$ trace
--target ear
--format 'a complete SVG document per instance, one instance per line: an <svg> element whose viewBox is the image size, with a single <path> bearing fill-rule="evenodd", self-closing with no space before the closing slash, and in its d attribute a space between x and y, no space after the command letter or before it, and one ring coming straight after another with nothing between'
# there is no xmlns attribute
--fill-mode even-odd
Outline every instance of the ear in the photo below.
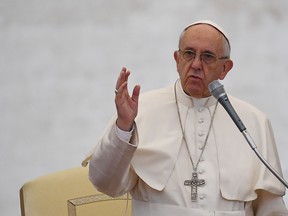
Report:
<svg viewBox="0 0 288 216"><path fill-rule="evenodd" d="M223 70L219 77L220 80L223 80L231 69L233 68L233 61L231 59L227 59L229 60L226 60L223 66Z"/></svg>
<svg viewBox="0 0 288 216"><path fill-rule="evenodd" d="M175 50L177 51L174 51L174 58L177 64L179 63L179 51Z"/></svg>

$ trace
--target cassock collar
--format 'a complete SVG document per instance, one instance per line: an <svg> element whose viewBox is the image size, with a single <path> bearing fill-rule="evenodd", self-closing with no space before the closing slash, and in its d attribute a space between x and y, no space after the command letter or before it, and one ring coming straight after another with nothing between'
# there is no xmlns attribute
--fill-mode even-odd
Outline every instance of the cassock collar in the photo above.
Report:
<svg viewBox="0 0 288 216"><path fill-rule="evenodd" d="M213 96L211 96L204 98L198 98L192 97L186 94L183 89L181 83L179 79L176 82L176 91L178 102L190 108L191 107L209 107L215 105L217 101Z"/></svg>

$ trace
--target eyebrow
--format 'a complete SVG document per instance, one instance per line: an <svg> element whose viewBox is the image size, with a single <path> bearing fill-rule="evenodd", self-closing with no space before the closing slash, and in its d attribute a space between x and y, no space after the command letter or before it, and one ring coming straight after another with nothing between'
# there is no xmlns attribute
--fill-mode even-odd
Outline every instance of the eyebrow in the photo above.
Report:
<svg viewBox="0 0 288 216"><path fill-rule="evenodd" d="M207 53L215 55L217 54L209 50L205 50L202 52L200 53ZM191 47L188 47L183 50L190 50L195 52L195 49Z"/></svg>

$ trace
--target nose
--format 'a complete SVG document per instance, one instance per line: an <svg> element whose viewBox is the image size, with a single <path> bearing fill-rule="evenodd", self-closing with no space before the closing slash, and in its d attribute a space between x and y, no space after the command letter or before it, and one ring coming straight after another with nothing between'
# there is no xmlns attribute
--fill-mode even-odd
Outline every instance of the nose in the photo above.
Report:
<svg viewBox="0 0 288 216"><path fill-rule="evenodd" d="M202 63L201 56L200 55L196 55L194 59L192 61L191 67L194 69L198 69L202 67Z"/></svg>

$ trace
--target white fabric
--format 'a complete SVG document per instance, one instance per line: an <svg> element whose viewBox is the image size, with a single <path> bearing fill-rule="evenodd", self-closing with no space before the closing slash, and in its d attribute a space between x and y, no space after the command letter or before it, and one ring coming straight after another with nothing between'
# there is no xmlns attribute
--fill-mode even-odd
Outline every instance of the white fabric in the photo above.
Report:
<svg viewBox="0 0 288 216"><path fill-rule="evenodd" d="M254 216L249 214L246 214L245 210L237 211L217 211L192 208L188 208L174 205L166 205L155 203L133 200L133 204L134 208L132 212L133 215L142 216L152 215L163 216L171 215L172 216L185 216L189 215L202 216ZM157 212L157 214L154 213Z"/></svg>
<svg viewBox="0 0 288 216"><path fill-rule="evenodd" d="M95 150L90 165L90 179L99 190L113 196L119 196L129 190L134 200L144 202L148 205L166 205L171 206L175 209L182 208L188 212L197 209L207 210L206 215L211 215L207 212L227 212L227 215L237 215L245 210L247 216L253 215L251 203L257 198L256 189L263 189L280 196L284 194L284 188L278 181L260 162L254 154L228 115L220 105L218 106L212 130L202 160L199 165L199 178L203 178L207 181L205 186L198 187L198 202L190 202L190 187L183 185L184 180L191 179L192 166L182 139L182 134L174 98L173 86L141 95L138 114L132 138L129 144L116 136L114 118ZM277 152L269 122L264 115L253 107L230 96L231 101L239 115L243 120L262 153L275 168L281 173ZM188 125L192 126L188 143L191 148L194 160L200 152L199 148L203 142L216 101L212 98L207 102L207 107L203 107L203 101L195 107L190 98L185 95L178 84L177 91L180 103L179 104L182 120L185 124L187 130ZM154 215L161 216L173 214L160 208L144 216ZM134 212L140 212L144 210L134 205ZM279 209L283 209L283 203L277 202ZM132 168L130 164L132 159Z"/></svg>
<svg viewBox="0 0 288 216"><path fill-rule="evenodd" d="M195 22L194 22L185 27L184 30L185 31L192 26L200 24L206 24L211 26L218 30L226 39L229 45L230 48L230 43L228 35L221 26L210 20L200 20Z"/></svg>
<svg viewBox="0 0 288 216"><path fill-rule="evenodd" d="M175 165L181 145L177 144L182 142L182 135L176 110L173 87L165 89L142 96L142 101L140 105L138 117L136 121L139 139L139 146L132 161L133 167L138 175L151 187L157 190L163 190ZM265 167L254 154L244 138L223 108L218 106L213 126L213 132L215 136L217 151L217 156L219 160L221 187L222 194L225 198L233 200L242 200L247 201L256 199L256 189L267 189L272 192L280 195L284 195L284 187ZM279 160L270 124L265 115L253 107L235 98L230 96L230 100L252 136L260 151L273 167L281 173ZM180 94L182 103L189 107L190 99ZM154 175L160 171L161 169L161 175ZM153 134L153 136L146 136L146 134ZM213 104L212 99L208 106ZM150 103L145 102L149 98ZM159 109L158 113L154 109ZM164 112L159 110L166 110Z"/></svg>
<svg viewBox="0 0 288 216"><path fill-rule="evenodd" d="M124 131L119 128L116 126L116 133L118 137L124 141L129 142L132 136L132 132L135 130L133 129L130 131Z"/></svg>

